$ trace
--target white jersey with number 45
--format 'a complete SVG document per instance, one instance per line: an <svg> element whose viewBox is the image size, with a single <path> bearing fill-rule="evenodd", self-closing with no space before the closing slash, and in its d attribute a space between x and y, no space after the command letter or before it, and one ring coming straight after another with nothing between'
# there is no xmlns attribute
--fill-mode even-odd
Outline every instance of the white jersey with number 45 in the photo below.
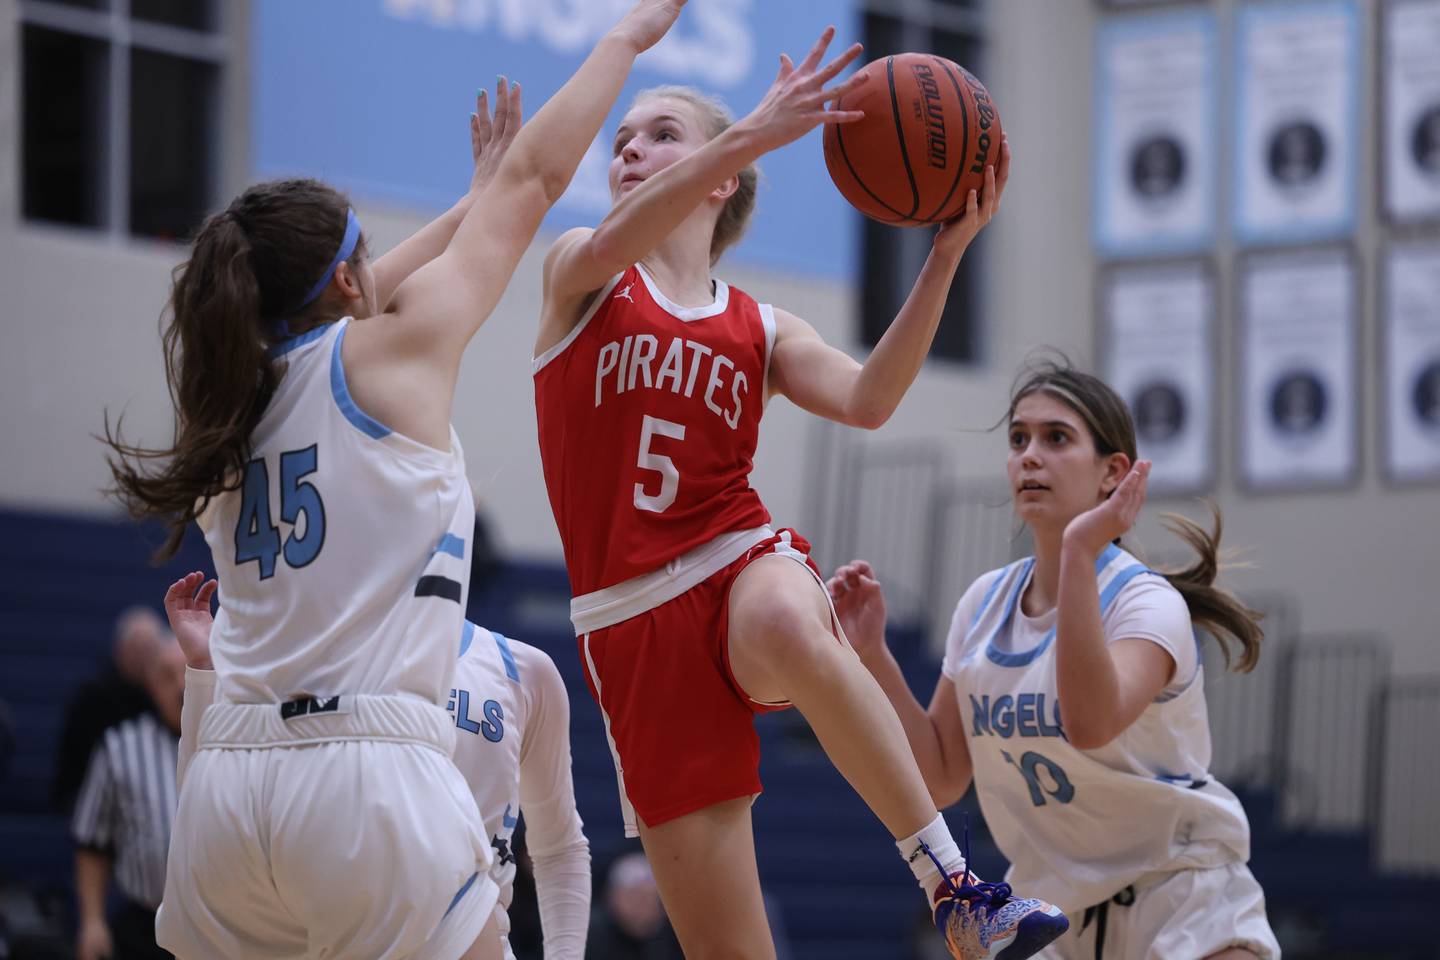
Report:
<svg viewBox="0 0 1440 960"><path fill-rule="evenodd" d="M284 366L284 374L252 436L253 451L238 488L213 497L198 519L210 549L224 596L212 635L212 654L219 679L218 702L269 702L357 693L408 695L442 705L455 667L453 639L462 628L474 507L461 449L452 429L449 452L435 449L393 432L360 409L349 391L341 355L349 317L278 344L272 352Z"/></svg>

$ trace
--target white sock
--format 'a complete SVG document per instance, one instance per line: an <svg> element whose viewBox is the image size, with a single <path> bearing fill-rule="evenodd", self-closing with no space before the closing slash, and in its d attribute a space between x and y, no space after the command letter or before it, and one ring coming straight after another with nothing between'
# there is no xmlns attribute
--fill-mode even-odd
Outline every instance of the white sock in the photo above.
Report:
<svg viewBox="0 0 1440 960"><path fill-rule="evenodd" d="M965 862L942 816L938 812L934 820L914 835L898 841L896 845L902 858L906 860L928 899L932 899L936 889L944 878L934 860L940 861L947 875L965 870ZM927 849L935 859L925 853Z"/></svg>

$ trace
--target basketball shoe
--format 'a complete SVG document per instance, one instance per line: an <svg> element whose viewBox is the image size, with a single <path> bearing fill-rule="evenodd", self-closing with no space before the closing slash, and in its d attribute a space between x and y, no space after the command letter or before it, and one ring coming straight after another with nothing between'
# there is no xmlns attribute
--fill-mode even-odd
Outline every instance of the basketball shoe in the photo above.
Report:
<svg viewBox="0 0 1440 960"><path fill-rule="evenodd" d="M1009 884L978 882L967 870L963 873L949 874L936 890L933 903L934 921L955 960L1021 960L1032 956L1068 930L1068 920L1058 908L1039 899L1013 898Z"/></svg>

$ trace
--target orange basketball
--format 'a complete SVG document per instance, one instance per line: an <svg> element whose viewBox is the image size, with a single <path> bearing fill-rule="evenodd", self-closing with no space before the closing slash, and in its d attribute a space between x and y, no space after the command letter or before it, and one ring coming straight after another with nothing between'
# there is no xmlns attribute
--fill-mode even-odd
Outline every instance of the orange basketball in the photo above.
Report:
<svg viewBox="0 0 1440 960"><path fill-rule="evenodd" d="M843 196L865 215L891 225L923 225L946 221L963 213L969 190L983 191L985 167L998 164L1002 134L999 115L984 85L964 68L942 57L908 52L872 62L861 70L859 87L833 104L836 109L865 111L865 119L849 124L828 124L824 131L824 153L829 174Z"/></svg>

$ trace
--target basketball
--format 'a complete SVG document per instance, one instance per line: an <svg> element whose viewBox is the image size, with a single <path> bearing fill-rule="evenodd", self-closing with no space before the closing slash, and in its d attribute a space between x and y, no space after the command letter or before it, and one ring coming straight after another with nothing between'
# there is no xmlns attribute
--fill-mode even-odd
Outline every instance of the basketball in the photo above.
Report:
<svg viewBox="0 0 1440 960"><path fill-rule="evenodd" d="M998 164L1002 134L999 115L984 85L968 71L946 58L920 53L906 53L874 61L861 70L858 88L834 103L835 110L864 110L865 118L850 124L827 124L824 133L824 153L829 174L842 195L866 216L887 224L912 226L945 222L963 213L969 191L983 189L986 166Z"/></svg>

